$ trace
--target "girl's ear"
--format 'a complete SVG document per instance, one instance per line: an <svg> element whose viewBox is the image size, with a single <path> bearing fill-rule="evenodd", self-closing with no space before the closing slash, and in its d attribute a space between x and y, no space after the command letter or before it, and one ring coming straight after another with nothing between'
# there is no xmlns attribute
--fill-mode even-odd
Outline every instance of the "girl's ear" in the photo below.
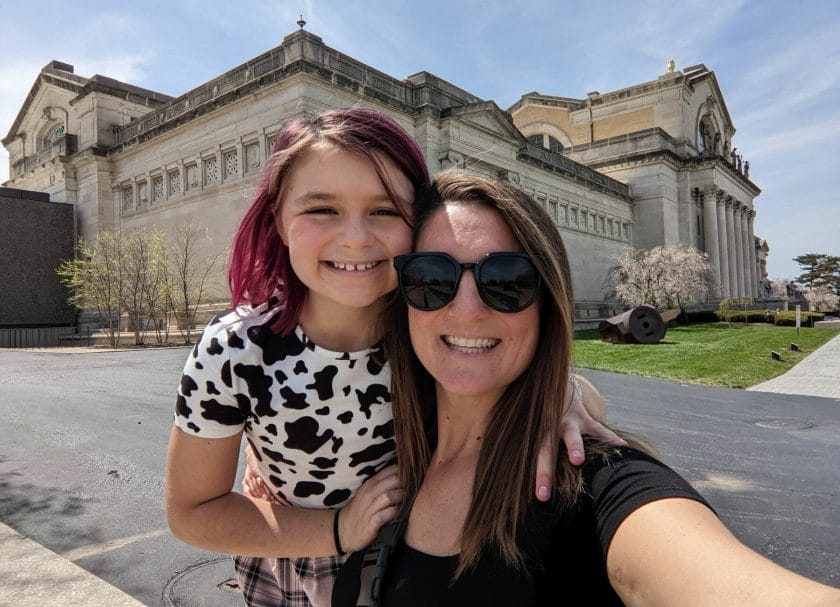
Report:
<svg viewBox="0 0 840 607"><path fill-rule="evenodd" d="M288 241L285 229L284 228L279 210L276 210L274 216L275 228L282 241L284 245L288 248Z"/></svg>

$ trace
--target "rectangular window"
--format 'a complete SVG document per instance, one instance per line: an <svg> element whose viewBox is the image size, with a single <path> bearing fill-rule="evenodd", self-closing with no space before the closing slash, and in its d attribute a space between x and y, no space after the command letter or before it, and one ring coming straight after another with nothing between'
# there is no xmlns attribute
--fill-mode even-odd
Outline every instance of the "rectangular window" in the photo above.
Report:
<svg viewBox="0 0 840 607"><path fill-rule="evenodd" d="M169 196L174 196L180 194L181 190L181 176L180 172L178 169L171 171L167 174L169 186L168 190L169 192Z"/></svg>
<svg viewBox="0 0 840 607"><path fill-rule="evenodd" d="M212 156L204 159L204 181L205 185L217 182L219 177L218 162L216 156Z"/></svg>

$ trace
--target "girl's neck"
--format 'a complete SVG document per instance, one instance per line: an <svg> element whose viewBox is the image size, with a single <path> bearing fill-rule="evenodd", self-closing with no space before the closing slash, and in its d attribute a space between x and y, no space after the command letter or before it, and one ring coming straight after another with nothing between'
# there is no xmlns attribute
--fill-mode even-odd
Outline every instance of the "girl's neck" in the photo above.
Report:
<svg viewBox="0 0 840 607"><path fill-rule="evenodd" d="M363 308L352 308L336 305L325 305L323 301L313 302L311 297L307 297L300 316L299 323L307 337L318 346L331 351L340 352L356 352L370 348L382 337L379 320L381 313L381 306L377 305Z"/></svg>

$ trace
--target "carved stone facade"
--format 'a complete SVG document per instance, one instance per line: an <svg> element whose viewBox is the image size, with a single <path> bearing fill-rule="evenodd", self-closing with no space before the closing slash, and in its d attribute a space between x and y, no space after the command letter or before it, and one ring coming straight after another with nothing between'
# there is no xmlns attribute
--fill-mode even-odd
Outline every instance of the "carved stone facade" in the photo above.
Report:
<svg viewBox="0 0 840 607"><path fill-rule="evenodd" d="M550 138L562 144L562 154L628 185L633 199L634 246L643 250L660 244L686 243L708 254L715 282L715 297L761 297L760 282L766 278L766 268L759 265L754 232L754 200L761 190L750 180L749 165L731 144L735 129L713 72L701 64L681 71L670 70L656 80L605 94L593 92L584 100L548 96L534 93L523 96L510 110L516 125L528 139Z"/></svg>
<svg viewBox="0 0 840 607"><path fill-rule="evenodd" d="M390 114L414 135L424 152L431 172L455 166L508 180L534 196L554 218L569 250L580 316L609 316L615 311L604 306L604 279L624 248L682 241L717 254L716 268L726 293L745 292L758 278L743 266L757 258L744 243L754 243L752 199L759 190L719 154L698 151L697 142L672 132L670 124L656 124L657 109L652 106L613 112L609 96L581 101L527 95L508 112L424 71L399 81L326 46L318 36L298 30L286 37L281 45L176 98L98 76L84 78L74 74L72 66L54 61L43 69L3 144L10 151L10 187L48 192L53 201L74 203L78 235L92 237L101 229L118 226L126 230L156 226L168 231L187 223L202 229L211 247L224 248L249 200L276 133L290 117L317 113L331 107L366 106ZM717 100L704 124L718 128L728 145L733 130L712 74L708 72ZM688 77L677 71L668 83L674 94L692 106ZM548 112L534 120L534 113L566 104L574 111ZM714 146L715 135L704 132L706 150ZM734 251L736 224L742 265ZM626 109L633 104L630 93L622 93ZM639 85L640 97L648 98L647 85ZM592 114L598 120L581 120Z"/></svg>

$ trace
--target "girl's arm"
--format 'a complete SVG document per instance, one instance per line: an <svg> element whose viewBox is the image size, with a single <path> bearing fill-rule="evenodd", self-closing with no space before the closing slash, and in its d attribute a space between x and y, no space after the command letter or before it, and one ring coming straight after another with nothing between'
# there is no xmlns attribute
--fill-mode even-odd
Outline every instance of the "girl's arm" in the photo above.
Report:
<svg viewBox="0 0 840 607"><path fill-rule="evenodd" d="M333 535L334 510L292 508L233 492L242 432L228 438L210 439L188 435L175 426L171 432L166 468L165 502L169 524L174 535L185 542L212 551L234 554L266 557L335 555L336 551ZM380 527L394 517L401 497L395 467L391 466L362 484L353 501L344 508L340 520L340 539L344 551L360 550L373 540Z"/></svg>
<svg viewBox="0 0 840 607"><path fill-rule="evenodd" d="M629 515L615 532L607 554L607 568L611 584L627 605L698 607L703 606L840 606L840 591L803 577L776 564L755 552L735 538L706 506L692 499L670 498L647 503Z"/></svg>
<svg viewBox="0 0 840 607"><path fill-rule="evenodd" d="M584 434L593 436L615 446L626 446L626 441L603 425L606 421L606 407L604 399L594 386L584 377L572 373L566 391L566 409L563 420L562 439L566 446L569 460L575 466L581 465L585 458L583 439ZM553 437L547 437L543 440L538 454L536 484L536 496L541 501L546 501L550 498L554 484L557 444Z"/></svg>

